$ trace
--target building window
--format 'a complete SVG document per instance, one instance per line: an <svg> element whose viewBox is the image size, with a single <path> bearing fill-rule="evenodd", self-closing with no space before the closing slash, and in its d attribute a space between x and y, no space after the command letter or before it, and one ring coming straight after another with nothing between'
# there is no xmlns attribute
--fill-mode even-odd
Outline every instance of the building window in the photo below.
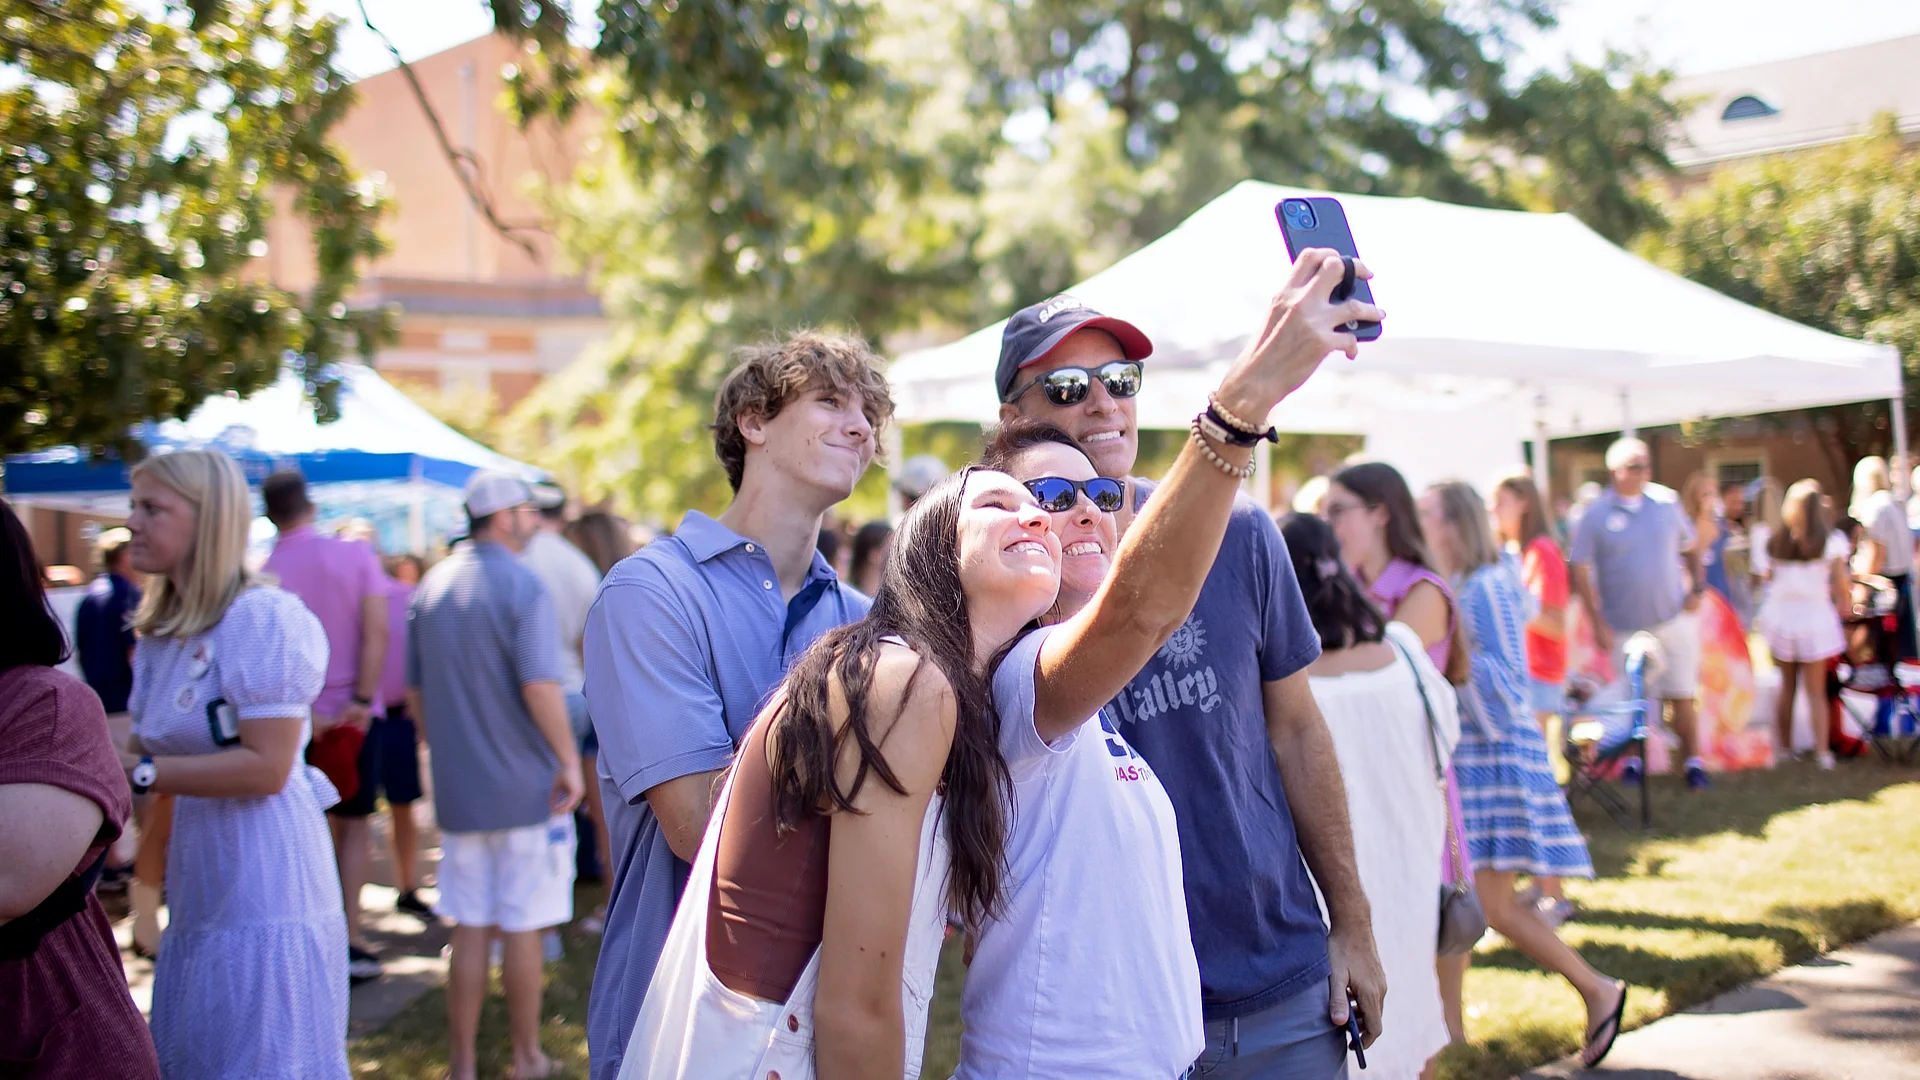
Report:
<svg viewBox="0 0 1920 1080"><path fill-rule="evenodd" d="M1757 449L1741 450L1725 450L1708 456L1707 466L1720 491L1733 484L1745 485L1767 473L1767 462L1763 451Z"/></svg>
<svg viewBox="0 0 1920 1080"><path fill-rule="evenodd" d="M1721 117L1724 123L1759 118L1778 114L1778 110L1760 98L1751 94L1738 96L1726 105Z"/></svg>

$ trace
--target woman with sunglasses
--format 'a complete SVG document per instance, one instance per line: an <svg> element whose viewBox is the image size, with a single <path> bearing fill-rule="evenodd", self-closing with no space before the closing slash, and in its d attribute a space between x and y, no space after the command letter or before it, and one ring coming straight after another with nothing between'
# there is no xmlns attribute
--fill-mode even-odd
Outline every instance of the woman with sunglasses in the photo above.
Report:
<svg viewBox="0 0 1920 1080"><path fill-rule="evenodd" d="M915 1078L945 916L950 909L981 926L1018 909L1024 892L1010 866L1008 807L1024 805L1015 786L1067 755L1082 735L1103 754L1094 716L1182 622L1219 546L1240 479L1250 471L1251 448L1204 434L1199 421L1156 499L1137 520L1097 601L1062 624L1010 643L1056 602L1063 551L1035 497L1003 473L973 469L936 484L903 518L870 615L824 636L799 660L748 733L718 800L621 1067L622 1078ZM1219 409L1263 417L1336 349L1353 355L1358 346L1337 325L1380 316L1373 305L1329 302L1342 265L1332 252L1305 252L1252 347L1230 370L1218 392ZM1159 1019L1146 1055L1076 1054L1061 1068L1041 1058L1059 1033L1034 1029L1004 1049L1021 1063L993 1075L1178 1076L1201 1048L1198 978L1190 949L1151 990ZM1046 987L1080 1005L1072 1030L1106 1044L1140 1018L1124 1003L1076 994L1077 963L1047 971ZM1112 910L1113 920L1151 918L1185 942L1177 842L1151 856L1171 868L1169 912ZM1054 921L1080 918L1112 883L1091 878L1079 895L1052 896L1046 914ZM997 682L1041 686L1037 707L1011 711ZM1171 838L1171 811L1162 794L1157 812ZM1085 1007L1116 1023L1087 1025Z"/></svg>
<svg viewBox="0 0 1920 1080"><path fill-rule="evenodd" d="M999 428L983 454L983 464L1014 475L1049 513L1063 551L1059 596L1038 630L1020 639L995 671L994 698L1014 786L1005 907L997 916L972 927L973 952L962 1004L963 1036L956 1080L1035 1076L1165 1078L1183 1074L1205 1047L1198 966L1188 920L1179 835L1172 802L1148 761L1129 744L1103 706L1133 679L1192 611L1234 511L1230 489L1208 504L1174 488L1192 446L1114 553L1123 482L1100 476L1088 453L1063 428L1032 418L1015 416ZM1183 524L1172 547L1147 534L1148 516L1170 511ZM1317 1020L1328 1059L1341 1061L1345 1045L1323 1011ZM1368 1043L1379 1032L1379 1002L1364 1007Z"/></svg>

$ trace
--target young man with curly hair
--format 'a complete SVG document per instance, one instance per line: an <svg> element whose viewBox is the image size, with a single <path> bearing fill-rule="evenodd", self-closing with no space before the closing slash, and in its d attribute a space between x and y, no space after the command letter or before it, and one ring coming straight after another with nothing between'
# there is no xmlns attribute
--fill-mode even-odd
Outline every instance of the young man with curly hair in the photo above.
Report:
<svg viewBox="0 0 1920 1080"><path fill-rule="evenodd" d="M707 823L717 780L764 698L798 656L823 632L863 616L870 602L845 588L815 547L825 513L849 496L876 454L877 434L894 412L879 358L858 338L807 331L746 351L717 394L712 438L735 495L718 519L689 510L677 529L613 567L589 614L583 645L586 697L600 745L599 772L615 861L604 936L589 1003L588 1038L593 1078L614 1080Z"/></svg>

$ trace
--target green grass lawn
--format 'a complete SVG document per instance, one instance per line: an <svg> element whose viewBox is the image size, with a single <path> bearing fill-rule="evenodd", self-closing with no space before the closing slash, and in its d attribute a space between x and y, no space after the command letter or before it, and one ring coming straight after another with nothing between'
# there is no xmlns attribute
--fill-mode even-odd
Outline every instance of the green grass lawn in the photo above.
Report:
<svg viewBox="0 0 1920 1080"><path fill-rule="evenodd" d="M1696 795L1661 777L1654 784L1655 833L1626 833L1585 805L1575 811L1588 833L1598 881L1568 883L1582 915L1562 932L1596 967L1635 984L1626 1026L1637 1026L1820 952L1920 917L1920 787L1915 770L1860 760L1828 775L1805 765L1720 777L1712 790ZM1584 1018L1572 989L1496 939L1482 945L1466 985L1470 1046L1447 1051L1440 1075L1448 1080L1492 1080L1575 1051ZM444 996L435 990L351 1048L356 1074L410 1078L444 1076ZM592 938L570 938L568 956L549 972L544 1044L576 1076L585 1076L584 1015L596 949ZM923 1076L944 1080L958 1055L958 993L965 972L952 954L944 960ZM503 1076L508 1061L504 1003L495 996L482 1020L482 1076Z"/></svg>

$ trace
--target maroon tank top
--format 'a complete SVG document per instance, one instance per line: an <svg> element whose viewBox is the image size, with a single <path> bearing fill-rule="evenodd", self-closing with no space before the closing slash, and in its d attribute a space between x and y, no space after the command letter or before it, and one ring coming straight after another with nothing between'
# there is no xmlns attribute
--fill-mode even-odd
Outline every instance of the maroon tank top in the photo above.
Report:
<svg viewBox="0 0 1920 1080"><path fill-rule="evenodd" d="M772 783L766 752L767 733L778 710L770 710L751 728L739 751L728 804L718 839L706 934L708 965L718 980L732 990L767 1001L785 1002L821 941L827 888L827 865L830 817L811 813L785 835L776 835Z"/></svg>

